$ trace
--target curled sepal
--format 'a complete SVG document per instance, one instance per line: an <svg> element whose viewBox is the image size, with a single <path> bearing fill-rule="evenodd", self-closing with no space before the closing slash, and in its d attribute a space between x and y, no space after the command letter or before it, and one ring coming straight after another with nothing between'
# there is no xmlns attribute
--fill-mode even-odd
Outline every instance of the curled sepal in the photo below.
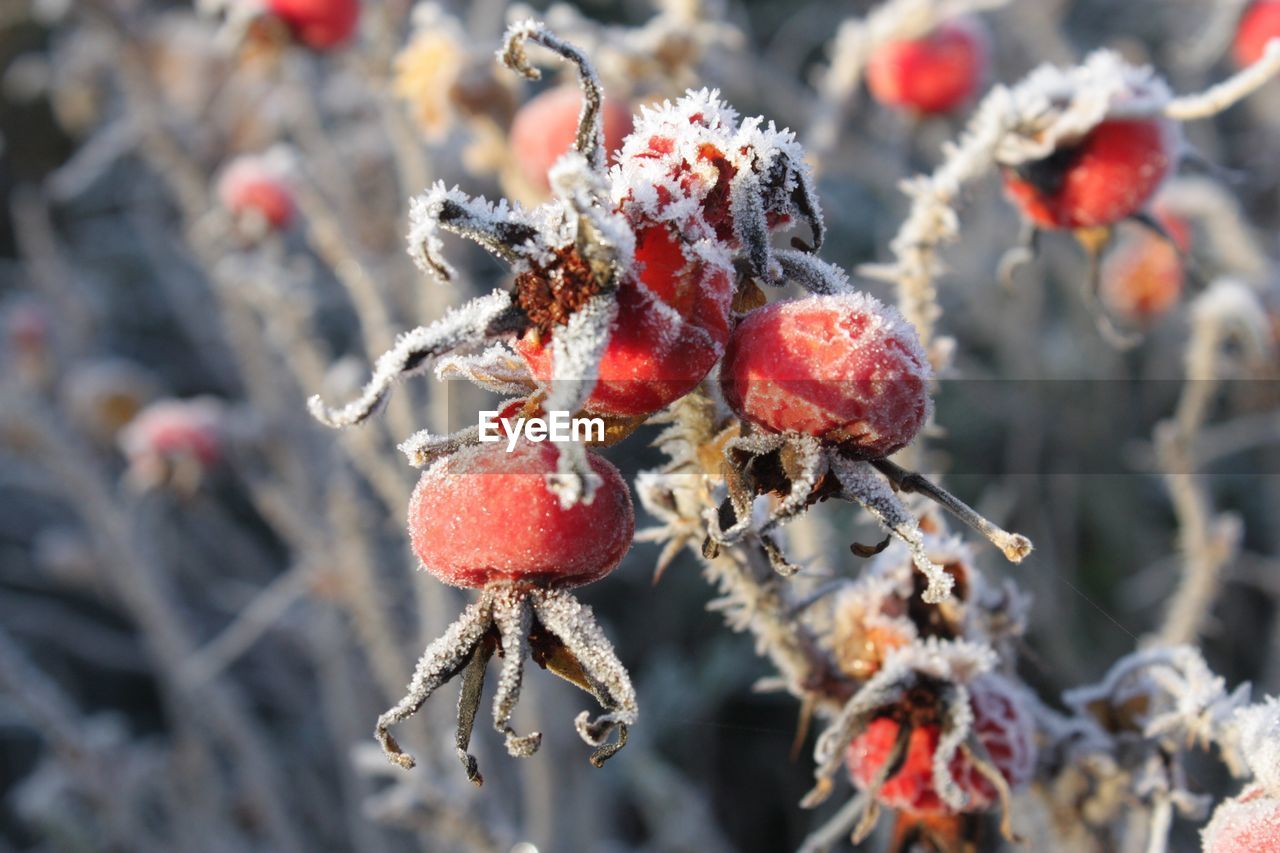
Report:
<svg viewBox="0 0 1280 853"><path fill-rule="evenodd" d="M563 590L544 590L535 594L532 600L536 619L552 637L543 641L541 653L535 652L535 660L595 696L606 713L594 718L584 711L575 720L575 727L584 741L596 749L591 758L592 765L599 766L626 744L628 728L635 723L638 713L636 695L629 676L588 607ZM616 731L618 737L610 742L609 736Z"/></svg>
<svg viewBox="0 0 1280 853"><path fill-rule="evenodd" d="M605 163L604 134L601 113L603 90L598 76L588 57L576 47L558 38L540 22L530 19L510 25L498 56L505 65L532 80L540 79L541 73L529 63L525 50L525 42L532 41L546 47L577 66L583 92L583 106L573 149L584 156L594 171L602 171Z"/></svg>
<svg viewBox="0 0 1280 853"><path fill-rule="evenodd" d="M433 359L460 348L468 347L514 333L524 324L524 316L506 291L496 291L451 311L438 321L402 334L391 349L378 358L371 378L358 398L339 408L328 407L318 395L308 399L308 407L313 417L328 426L338 428L361 423L380 410L395 382L423 371Z"/></svg>
<svg viewBox="0 0 1280 853"><path fill-rule="evenodd" d="M831 469L841 483L843 497L860 505L890 533L906 544L916 567L926 579L927 587L922 596L926 603L940 603L950 597L955 579L930 558L925 547L924 538L917 521L903 505L886 481L877 475L869 463L853 460L834 454L830 461Z"/></svg>

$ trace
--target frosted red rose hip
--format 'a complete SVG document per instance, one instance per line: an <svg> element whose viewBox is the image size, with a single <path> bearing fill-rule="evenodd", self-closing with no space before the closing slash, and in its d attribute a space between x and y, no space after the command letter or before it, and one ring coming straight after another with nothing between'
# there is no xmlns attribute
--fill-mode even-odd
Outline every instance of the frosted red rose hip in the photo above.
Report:
<svg viewBox="0 0 1280 853"><path fill-rule="evenodd" d="M867 85L873 97L882 104L909 109L924 114L937 114L953 110L973 98L988 70L988 39L984 26L976 19L963 18L944 23L919 39L892 41L879 46L872 54L867 65Z"/></svg>
<svg viewBox="0 0 1280 853"><path fill-rule="evenodd" d="M617 295L618 313L608 345L598 364L598 381L585 407L591 413L629 417L657 412L694 389L712 371L728 340L732 277L729 267L687 259L668 227L656 224L637 233L636 254L639 273L620 282ZM548 381L552 375L552 347L549 335L535 328L520 338L515 345L537 380Z"/></svg>
<svg viewBox="0 0 1280 853"><path fill-rule="evenodd" d="M842 445L848 451L865 458L884 457L909 443L929 417L931 406L927 386L931 370L915 333L897 312L864 293L815 297L767 305L748 314L732 332L719 375L726 402L742 419L775 432L802 432Z"/></svg>
<svg viewBox="0 0 1280 853"><path fill-rule="evenodd" d="M1111 225L1145 208L1176 162L1177 132L1175 126L1163 119L1116 120L1102 121L1077 142L1062 145L1047 158L1003 170L1006 191L1028 219L1042 228L1061 229Z"/></svg>
<svg viewBox="0 0 1280 853"><path fill-rule="evenodd" d="M359 16L359 0L269 0L268 9L286 25L294 37L300 42L316 50L324 50L336 47L347 41L355 31Z"/></svg>
<svg viewBox="0 0 1280 853"><path fill-rule="evenodd" d="M1219 804L1202 834L1202 853L1257 853L1261 851L1280 850L1280 799L1269 796L1262 786L1254 785L1244 791L1240 796L1225 800Z"/></svg>
<svg viewBox="0 0 1280 853"><path fill-rule="evenodd" d="M504 442L467 447L429 467L421 476L410 502L408 517L412 547L425 568L444 583L477 589L494 580L521 580L548 586L572 587L595 581L613 571L630 546L634 531L634 513L628 489L619 471L603 457L589 453L590 467L602 480L591 503L579 503L565 510L546 484L546 475L556 472L557 450L553 444L520 442L510 454Z"/></svg>
<svg viewBox="0 0 1280 853"><path fill-rule="evenodd" d="M1243 67L1253 64L1261 58L1269 41L1280 36L1280 3L1275 0L1263 0L1251 4L1245 12L1239 23L1233 45L1233 58L1238 66Z"/></svg>
<svg viewBox="0 0 1280 853"><path fill-rule="evenodd" d="M1013 790L1029 781L1034 771L1036 751L1032 723L1022 704L999 677L987 676L971 684L971 709L974 715L973 732L985 748L993 764ZM909 738L906 757L898 771L888 778L877 794L878 801L887 807L922 815L946 814L952 811L941 798L935 785L933 766L941 735L939 724L929 723L913 727ZM847 754L847 764L851 780L860 789L867 790L889 757L898 736L899 723L887 716L873 720L865 730L850 743ZM961 749L957 751L948 764L949 773L966 797L963 812L983 812L998 803L998 791Z"/></svg>
<svg viewBox="0 0 1280 853"><path fill-rule="evenodd" d="M220 203L235 217L257 216L270 228L276 230L287 228L294 218L296 210L293 193L280 165L272 161L269 155L259 156L242 156L231 162L222 172L217 183L217 192Z"/></svg>

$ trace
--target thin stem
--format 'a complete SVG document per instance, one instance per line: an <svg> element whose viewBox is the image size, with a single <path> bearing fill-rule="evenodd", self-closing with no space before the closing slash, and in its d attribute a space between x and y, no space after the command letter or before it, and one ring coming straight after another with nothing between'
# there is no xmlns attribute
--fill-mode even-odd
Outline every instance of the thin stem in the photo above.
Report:
<svg viewBox="0 0 1280 853"><path fill-rule="evenodd" d="M872 465L883 474L900 490L907 493L918 493L937 503L969 527L981 533L1012 562L1019 563L1033 550L1033 545L1029 539L1021 534L1011 533L994 524L958 498L918 473L908 471L886 459L872 461Z"/></svg>

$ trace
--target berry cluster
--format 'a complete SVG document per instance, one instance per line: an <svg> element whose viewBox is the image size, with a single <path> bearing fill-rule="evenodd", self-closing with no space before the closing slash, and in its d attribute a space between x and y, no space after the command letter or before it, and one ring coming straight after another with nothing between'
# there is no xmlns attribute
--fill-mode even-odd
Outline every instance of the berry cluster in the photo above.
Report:
<svg viewBox="0 0 1280 853"><path fill-rule="evenodd" d="M443 255L442 230L469 238L512 266L515 282L398 339L358 399L336 410L313 398L312 414L332 427L359 423L378 411L395 382L434 363L439 375L460 375L518 397L503 405L506 413L571 412L603 417L611 443L697 388L719 362L724 399L741 420L737 436L723 443L727 497L717 517L708 519L705 553L742 542L762 547L779 573L793 571L767 532L817 501L836 496L856 501L910 548L914 565L927 576L926 601L945 600L954 580L924 550L922 532L893 489L921 490L975 522L976 514L933 485L884 459L910 442L930 417L929 366L913 331L894 310L853 289L843 272L814 257L824 238L821 215L801 149L791 134L755 118L742 120L712 92L703 90L639 113L611 168L606 165L607 111L599 81L583 53L530 21L510 29L501 56L508 66L534 78L524 44L540 43L576 65L582 82L581 110L571 149L554 161L547 178L554 199L532 210L476 199L438 184L413 204L410 252L427 272L447 280L454 274ZM602 577L615 567L631 542L634 520L625 485L614 467L579 444L519 445L513 453L477 444L478 429L445 436L419 432L400 447L415 465L426 466L410 509L410 535L422 564L444 582L482 590L480 598L424 655L407 696L378 721L378 739L394 762L412 765L388 732L454 673L465 673L457 744L470 778L480 781L466 751L485 664L496 648L506 659L494 717L512 755L530 755L539 745L538 735L517 736L508 724L526 654L596 696L607 711L598 721L579 718L578 729L601 763L622 745L637 711L628 677L589 612L564 590ZM767 306L759 284L779 286L794 281L813 295ZM784 249L771 245L772 234L804 222L812 234ZM766 492L780 495L768 522L756 524L749 505ZM1029 551L1027 540L996 530L1013 560ZM495 537L483 518L502 519L503 537ZM556 145L544 139L531 162ZM555 92L557 110L571 100Z"/></svg>
<svg viewBox="0 0 1280 853"><path fill-rule="evenodd" d="M818 784L805 802L813 806L827 797L842 759L852 783L869 794L869 804L856 823L855 840L871 830L880 806L900 811L898 829L926 839L943 831L930 820L941 815L986 811L998 803L1007 808L1010 793L1029 782L1036 762L1034 709L1006 672L1012 665L1014 644L1024 629L1025 603L1014 590L989 587L974 566L969 548L960 539L945 534L938 519L926 516L923 549L942 566L953 582L952 595L938 604L925 601L923 581L900 546L894 546L873 560L857 582L842 589L830 606L832 657L841 670L864 685L850 698L832 726L818 739ZM948 838L937 838L934 843L945 848Z"/></svg>

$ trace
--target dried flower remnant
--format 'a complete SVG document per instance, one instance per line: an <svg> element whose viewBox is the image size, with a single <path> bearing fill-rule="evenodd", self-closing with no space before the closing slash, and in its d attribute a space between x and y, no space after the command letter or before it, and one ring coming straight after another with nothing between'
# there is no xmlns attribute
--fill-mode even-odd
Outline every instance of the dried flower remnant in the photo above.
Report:
<svg viewBox="0 0 1280 853"><path fill-rule="evenodd" d="M596 749L591 762L599 766L626 743L627 729L636 719L635 695L627 674L588 609L565 590L600 579L615 568L630 546L634 530L634 515L626 483L611 464L593 453L587 458L600 483L593 501L564 508L545 483L557 468L554 448L525 442L510 453L496 444L466 447L438 461L422 474L409 509L409 531L414 550L426 569L444 583L481 590L480 597L423 653L407 695L379 718L375 735L390 760L408 769L415 765L389 732L390 726L416 713L434 691L460 672L463 678L456 747L469 779L482 783L474 758L467 751L488 662L495 651L504 659L493 710L495 729L505 735L508 753L519 758L534 754L541 742L541 733L518 735L509 724L523 679L523 662L527 656L596 697L607 713L593 720L585 711L574 722L581 737Z"/></svg>
<svg viewBox="0 0 1280 853"><path fill-rule="evenodd" d="M1028 782L1035 765L1034 720L1016 687L993 671L996 655L987 647L965 641L946 641L928 637L890 652L881 669L861 686L819 738L815 747L816 785L801 804L810 808L826 800L834 788L833 777L844 763L855 783L869 791L861 814L839 816L843 822L853 817L855 842L864 838L875 825L881 805L924 813L982 811L999 802L1005 814L1001 830L1010 837L1008 806L1012 789Z"/></svg>

